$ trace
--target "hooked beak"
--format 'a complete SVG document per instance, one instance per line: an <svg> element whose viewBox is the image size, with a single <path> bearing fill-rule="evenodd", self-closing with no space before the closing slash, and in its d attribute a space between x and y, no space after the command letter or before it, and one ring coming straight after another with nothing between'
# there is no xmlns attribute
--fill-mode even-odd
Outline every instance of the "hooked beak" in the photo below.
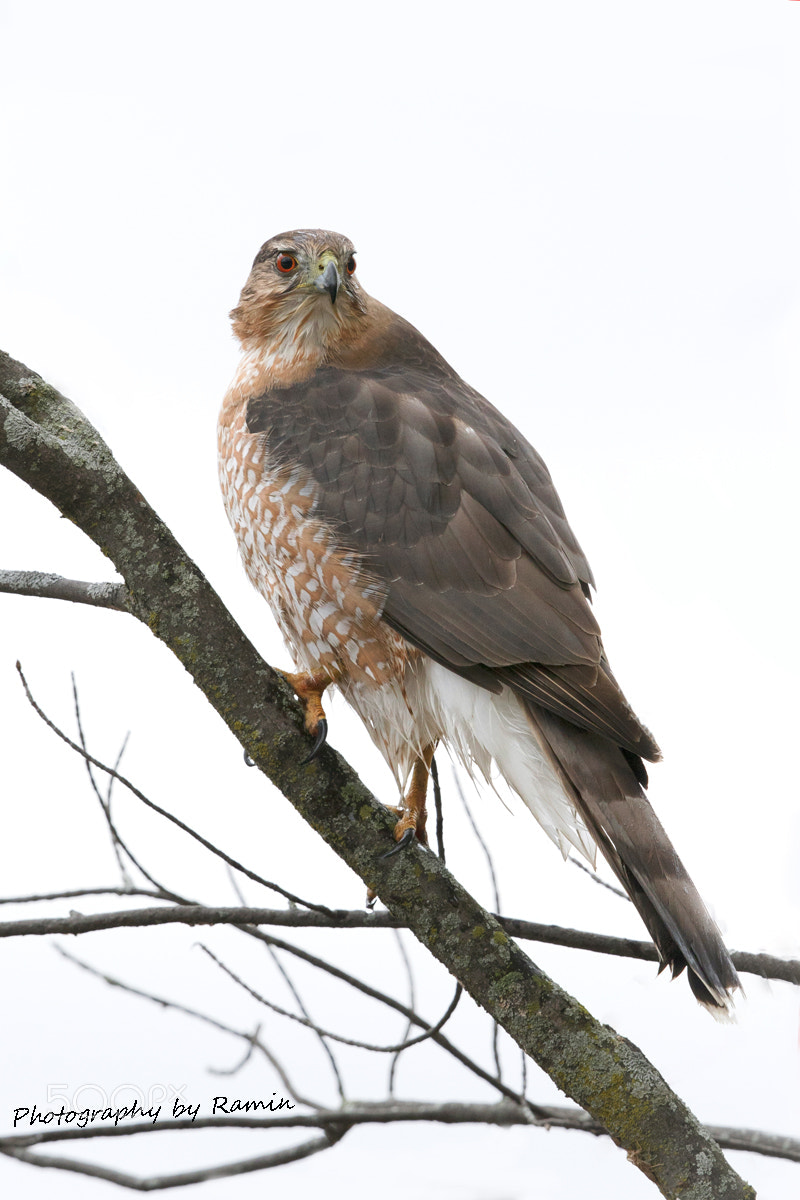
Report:
<svg viewBox="0 0 800 1200"><path fill-rule="evenodd" d="M325 266L324 271L317 275L315 282L316 288L320 291L327 291L330 296L332 304L335 304L341 280L335 262L330 258Z"/></svg>

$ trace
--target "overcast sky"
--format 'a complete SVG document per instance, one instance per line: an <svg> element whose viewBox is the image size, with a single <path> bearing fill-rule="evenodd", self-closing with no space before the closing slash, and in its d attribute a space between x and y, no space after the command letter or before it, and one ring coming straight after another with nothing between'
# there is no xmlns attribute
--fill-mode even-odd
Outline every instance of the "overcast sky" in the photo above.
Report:
<svg viewBox="0 0 800 1200"><path fill-rule="evenodd" d="M360 3L28 3L0 7L3 184L0 188L0 346L57 385L83 409L271 663L290 665L267 609L246 583L219 499L215 466L215 415L237 359L227 317L260 244L276 232L309 225L336 229L355 240L362 286L416 324L468 381L512 417L545 458L599 583L596 607L615 674L666 753L652 773L651 798L732 947L798 956L800 828L795 770L797 735L797 409L800 391L800 4L789 0L712 0L366 4ZM39 723L20 695L16 658L49 714L72 728L70 671L76 673L91 747L112 759L131 729L124 769L144 789L267 876L333 906L359 907L364 889L254 771L174 659L130 618L65 604L0 596L0 701L3 733L0 895L116 883L115 864L82 768ZM239 1047L110 991L60 959L46 940L5 942L0 1125L17 1105L47 1105L49 1092L182 1085L204 1104L220 1085L205 1069L235 1063ZM533 959L646 1052L703 1120L799 1134L798 991L749 979L737 1026L720 1028L695 1006L685 985L655 978L651 967L532 946ZM497 1200L577 1200L588 1195L647 1200L655 1191L610 1143L568 1134L466 1129L352 1133L332 1152L262 1177L203 1185L203 1200L281 1192L296 1199L373 1192ZM485 794L473 802L499 870L506 913L643 937L636 916L564 863L529 816ZM245 1022L259 1019L180 930L82 937L67 948L135 984ZM49 570L85 580L114 577L100 551L15 478L0 476L0 567ZM204 901L235 902L223 872L119 795L120 820L153 872ZM94 1157L145 1171L244 1156L276 1143L197 1141L180 1150L93 1148ZM394 942L367 933L303 943L342 959L385 988L405 988ZM490 881L445 769L450 867L487 904ZM392 779L353 717L335 702L330 735L383 800L392 801ZM106 1198L112 1188L3 1161L9 1195ZM433 1080L412 1052L399 1085L402 1096L485 1097L445 1063ZM736 1167L768 1197L796 1197L800 1168L736 1154ZM274 1022L294 1071L327 1096L324 1062ZM449 982L418 953L422 1011L434 1020L448 1005ZM228 1087L268 1096L278 1084L255 1065ZM487 1029L470 1009L458 1029L490 1061ZM344 996L325 999L324 1019L354 1033ZM365 1009L370 1034L386 1042L403 1030ZM556 1101L556 1090L532 1068L531 1098ZM379 1085L355 1059L355 1097ZM258 980L267 967L249 954L237 961Z"/></svg>

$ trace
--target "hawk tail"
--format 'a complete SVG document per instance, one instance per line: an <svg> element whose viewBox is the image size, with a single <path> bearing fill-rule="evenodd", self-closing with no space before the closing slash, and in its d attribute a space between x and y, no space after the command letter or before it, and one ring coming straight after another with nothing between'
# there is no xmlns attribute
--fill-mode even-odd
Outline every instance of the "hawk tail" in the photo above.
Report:
<svg viewBox="0 0 800 1200"><path fill-rule="evenodd" d="M735 969L718 930L650 804L640 783L647 780L641 762L601 736L580 729L535 704L525 704L534 734L580 816L642 918L658 950L662 969L668 966L674 977L687 967L689 983L698 1001L719 1018L730 1017L732 992L741 986Z"/></svg>

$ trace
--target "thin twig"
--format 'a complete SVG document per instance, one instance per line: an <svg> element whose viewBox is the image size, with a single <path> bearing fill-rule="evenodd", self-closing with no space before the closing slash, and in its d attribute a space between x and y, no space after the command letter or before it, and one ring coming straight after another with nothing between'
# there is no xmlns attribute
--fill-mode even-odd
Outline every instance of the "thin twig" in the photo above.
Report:
<svg viewBox="0 0 800 1200"><path fill-rule="evenodd" d="M279 957L275 948L268 943L264 943L266 949L272 960L275 967L279 971L303 1015L310 1021L310 1015L294 983ZM324 1036L318 1032L319 1040L331 1066L340 1099L344 1102L345 1098L344 1084L335 1055ZM241 904L245 903L244 896L238 881L232 871L228 868L229 879L232 887ZM251 930L243 930L250 934Z"/></svg>
<svg viewBox="0 0 800 1200"><path fill-rule="evenodd" d="M259 1024L255 1030L244 1054L236 1064L228 1068L206 1067L208 1073L218 1077L227 1077L237 1075L251 1059L255 1050L261 1029Z"/></svg>
<svg viewBox="0 0 800 1200"><path fill-rule="evenodd" d="M455 768L451 772L456 790L466 814L474 835L482 849L488 866L492 885L495 912L499 912L501 908L499 886L492 856L488 846L479 829L473 815ZM496 1070L498 1077L502 1077L502 1068L499 1050L499 1027L497 1021L492 1021L492 1047Z"/></svg>
<svg viewBox="0 0 800 1200"><path fill-rule="evenodd" d="M419 1027L426 1028L427 1024L422 1017L393 997L382 992L331 963L300 948L257 929L253 929L254 935L283 949L287 952L339 979L355 989L406 1016ZM531 1113L538 1112L526 1100L496 1077L492 1075L457 1047L443 1033L439 1032L432 1036L432 1040L472 1073L496 1089L502 1096L516 1104L521 1104Z"/></svg>
<svg viewBox="0 0 800 1200"><path fill-rule="evenodd" d="M630 902L630 897L620 889L603 879L587 865L570 854L567 861L572 865L587 874L595 883L604 888L625 901Z"/></svg>
<svg viewBox="0 0 800 1200"><path fill-rule="evenodd" d="M453 783L466 814L474 835L480 845L485 857L490 875L494 900L494 911L499 912L501 907L498 881L491 852L476 823L455 769L453 769L452 774Z"/></svg>
<svg viewBox="0 0 800 1200"><path fill-rule="evenodd" d="M56 946L57 952L66 959L110 986L155 1004L165 1009L171 1009L201 1021L219 1030L246 1042L260 1051L276 1072L289 1095L299 1103L316 1110L324 1107L304 1096L295 1088L285 1068L263 1041L256 1034L236 1029L203 1012L135 987L94 967L60 947Z"/></svg>
<svg viewBox="0 0 800 1200"><path fill-rule="evenodd" d="M151 800L126 778L93 756L73 741L57 726L48 718L33 697L19 662L16 667L29 702L44 723L63 741L82 757L117 780L150 809L175 825L202 845L214 855L254 881L279 894L291 902L328 916L335 916L334 911L326 906L306 901L254 872L220 849L178 818Z"/></svg>
<svg viewBox="0 0 800 1200"><path fill-rule="evenodd" d="M415 981L411 961L403 941L401 932L395 928L394 935L396 944L403 961L408 987L408 1007L414 1009L416 1002L416 994ZM390 1097L394 1096L395 1075L401 1052L397 1051L391 1061L388 1082L388 1093ZM408 1019L403 1037L407 1038L412 1027L412 1021Z"/></svg>
<svg viewBox="0 0 800 1200"><path fill-rule="evenodd" d="M308 1017L309 1015L288 973L283 966L274 947L268 944L263 943L275 966L284 978L304 1016ZM344 1086L336 1060L331 1049L322 1036L320 1041L329 1059L337 1085L337 1090L341 1100L345 1101ZM239 882L232 870L228 866L227 871L231 886L240 903L245 905L245 897ZM243 1058L236 1066L225 1071L218 1070L212 1073L231 1075L237 1073L250 1059L254 1047L252 1043ZM247 927L240 927L241 931L252 936L257 932ZM258 1038L261 1026L257 1026L254 1037Z"/></svg>
<svg viewBox="0 0 800 1200"><path fill-rule="evenodd" d="M436 835L438 856L444 864L446 860L443 827L443 808L437 760L436 762L435 754L431 761L430 771L433 785L434 803L436 818Z"/></svg>
<svg viewBox="0 0 800 1200"><path fill-rule="evenodd" d="M325 1032L314 1023L291 977L281 961L275 948L267 943L265 947L277 969L283 978L308 1026L314 1030L329 1061L337 1087L337 1091L341 1101L345 1102L345 1095L344 1084L338 1064L331 1047L330 1048Z"/></svg>
<svg viewBox="0 0 800 1200"><path fill-rule="evenodd" d="M123 852L142 870L122 840L111 817L111 797L114 777L109 775L107 795L103 796L94 775L92 764L84 757L84 762L91 785L103 812L111 837L112 845L123 883L131 883L122 856ZM77 687L74 673L71 673L71 679L75 716L81 746L84 752L89 752L84 732ZM126 733L113 768L117 772L130 735ZM155 886L161 887L148 872L144 872L149 881Z"/></svg>
<svg viewBox="0 0 800 1200"><path fill-rule="evenodd" d="M297 1146L257 1157L215 1167L163 1176L137 1177L118 1171L54 1156L41 1157L26 1150L0 1147L0 1152L29 1164L41 1167L52 1167L86 1176L102 1179L131 1190L152 1191L187 1186L211 1180L231 1177L263 1170L297 1161L330 1148L346 1132L346 1128L335 1134L329 1134Z"/></svg>
<svg viewBox="0 0 800 1200"><path fill-rule="evenodd" d="M168 899L168 894L161 890L139 888L132 885L89 888L82 888L44 894L37 894L13 897L0 897L0 905L9 904L24 904L45 901L80 898L97 895L139 896L160 899Z"/></svg>
<svg viewBox="0 0 800 1200"><path fill-rule="evenodd" d="M113 842L123 882L130 882L127 868L122 857L122 850L131 858L130 852L126 845L121 847L118 842L118 835L115 835ZM104 811L111 826L111 809L113 792L115 780L114 776L109 776L106 792ZM130 731L126 731L117 756L113 764L114 771L119 771L119 767L130 737Z"/></svg>
<svg viewBox="0 0 800 1200"><path fill-rule="evenodd" d="M251 927L247 930L255 937L302 960L405 1016L422 1029L429 1029L427 1022L412 1009L331 963L300 948L255 928ZM225 1032L249 1042L254 1038L252 1034L234 1029L203 1013L143 991L101 972L57 945L56 950L64 957L109 984L165 1007L173 1008L205 1022ZM529 1105L526 1100L483 1068L457 1047L441 1031L430 1035L433 1041L477 1077L494 1087L502 1096L516 1104ZM288 1092L302 1103L316 1109L323 1107L297 1094L280 1065L273 1058L261 1041L255 1041L257 1047L275 1067ZM532 1113L540 1110L531 1108Z"/></svg>
<svg viewBox="0 0 800 1200"><path fill-rule="evenodd" d="M407 1049L428 1039L439 1032L455 1011L463 991L461 985L457 984L453 999L444 1015L435 1025L428 1027L424 1033L416 1037L397 1044L382 1046L353 1039L323 1029L306 1017L301 1017L286 1010L266 998L243 980L225 964L206 946L201 943L201 948L227 976L257 1001L278 1014L311 1029L321 1036L351 1047L367 1050L376 1053L396 1053Z"/></svg>

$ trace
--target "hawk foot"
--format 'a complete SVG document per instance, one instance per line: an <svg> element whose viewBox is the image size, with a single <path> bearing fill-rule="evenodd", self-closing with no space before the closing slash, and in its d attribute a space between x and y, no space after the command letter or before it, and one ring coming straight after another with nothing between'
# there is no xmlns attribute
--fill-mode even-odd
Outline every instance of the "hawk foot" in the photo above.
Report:
<svg viewBox="0 0 800 1200"><path fill-rule="evenodd" d="M311 762L315 758L327 739L328 727L328 720L324 716L319 718L317 725L317 730L314 744L308 755L302 760L300 765L305 765Z"/></svg>
<svg viewBox="0 0 800 1200"><path fill-rule="evenodd" d="M431 745L424 750L422 754L414 763L411 775L411 781L400 809L391 810L397 812L399 819L394 830L394 837L398 845L382 857L388 857L408 845L415 837L423 845L427 847L428 843L426 828L427 817L426 798L430 766L435 746Z"/></svg>
<svg viewBox="0 0 800 1200"><path fill-rule="evenodd" d="M380 856L383 860L396 855L406 849L416 838L415 830L413 826L408 826L402 834L394 847ZM394 835L397 836L397 828ZM422 843L427 845L427 841ZM398 823L398 829L401 823Z"/></svg>
<svg viewBox="0 0 800 1200"><path fill-rule="evenodd" d="M304 765L312 761L326 742L328 730L328 723L322 704L322 694L331 681L330 677L322 673L298 673L280 672L286 679L298 698L304 709L304 722L306 731L315 738L311 751L300 765Z"/></svg>

